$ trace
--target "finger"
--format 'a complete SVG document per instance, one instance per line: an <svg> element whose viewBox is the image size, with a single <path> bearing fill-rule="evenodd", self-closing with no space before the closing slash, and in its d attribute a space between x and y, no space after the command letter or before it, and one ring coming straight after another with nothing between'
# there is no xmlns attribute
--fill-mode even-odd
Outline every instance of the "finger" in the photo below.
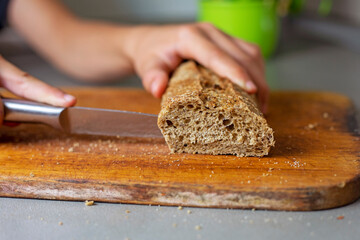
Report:
<svg viewBox="0 0 360 240"><path fill-rule="evenodd" d="M253 68L249 70L257 70L263 73L264 69L263 64L263 60L260 49L256 46L258 45L248 43L240 39L235 38L223 32L210 23L200 23L199 26L204 32L205 34L209 36L211 40L233 57L237 60L241 62L250 61L252 67Z"/></svg>
<svg viewBox="0 0 360 240"><path fill-rule="evenodd" d="M259 87L259 91L258 96L260 103L261 108L263 113L267 113L268 109L269 94L270 90L265 78L265 62L260 49L256 44L249 43L241 39L236 38L232 38L239 46L251 56L256 59L257 59L260 64L260 66L264 75L264 81L256 82Z"/></svg>
<svg viewBox="0 0 360 240"><path fill-rule="evenodd" d="M251 93L255 93L257 89L252 81L248 73L238 62L217 46L209 39L198 29L192 26L185 26L180 33L180 41L178 47L178 53L181 57L189 59L193 59L197 61L206 67L212 70L222 77L226 77L246 90Z"/></svg>
<svg viewBox="0 0 360 240"><path fill-rule="evenodd" d="M76 103L76 98L61 91L61 90L51 86L24 72L0 56L0 85L10 91L16 95L33 101L40 102L56 106L61 106L65 107L72 106Z"/></svg>
<svg viewBox="0 0 360 240"><path fill-rule="evenodd" d="M232 36L233 41L241 48L245 51L251 56L259 61L261 67L265 72L265 63L264 58L261 51L260 47L258 45L248 42L245 41L245 40L233 37Z"/></svg>
<svg viewBox="0 0 360 240"><path fill-rule="evenodd" d="M261 72L265 73L265 64L263 56L259 47L255 44L248 43L243 41L243 40L229 36L234 43L241 49L245 52L246 52L249 57L253 59L254 59L254 63L256 63L259 68Z"/></svg>
<svg viewBox="0 0 360 240"><path fill-rule="evenodd" d="M169 78L168 76L171 70L159 57L154 56L149 60L141 62L137 68L138 75L141 77L143 85L148 92L152 93L153 96L160 98L164 92L166 88Z"/></svg>
<svg viewBox="0 0 360 240"><path fill-rule="evenodd" d="M213 42L222 49L229 55L232 57L247 70L251 78L258 87L266 83L263 70L262 70L260 62L258 58L251 56L245 51L236 44L231 37L225 34L216 28L212 25L207 23L202 23L200 26Z"/></svg>
<svg viewBox="0 0 360 240"><path fill-rule="evenodd" d="M266 112L267 106L267 99L269 91L265 78L263 63L263 58L262 58L260 50L245 42L242 42L242 46L236 43L237 39L230 36L222 32L215 27L211 24L206 23L202 23L198 25L205 31L204 33L208 35L210 39L216 43L220 47L247 69L250 75L258 88L258 97L261 108Z"/></svg>
<svg viewBox="0 0 360 240"><path fill-rule="evenodd" d="M250 43L238 38L231 37L232 40L241 48L249 54L252 58L256 59L256 63L260 63L260 68L263 74L263 81L260 81L255 84L257 84L259 88L258 97L261 109L262 112L266 114L268 110L269 98L269 96L270 90L265 78L265 62L260 49L258 45Z"/></svg>

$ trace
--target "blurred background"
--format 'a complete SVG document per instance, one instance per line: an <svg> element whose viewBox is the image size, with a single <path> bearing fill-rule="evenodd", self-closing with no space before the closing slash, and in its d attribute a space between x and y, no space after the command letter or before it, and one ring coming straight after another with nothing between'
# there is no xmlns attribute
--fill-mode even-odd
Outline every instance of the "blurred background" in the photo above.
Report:
<svg viewBox="0 0 360 240"><path fill-rule="evenodd" d="M284 89L335 91L347 95L355 101L356 105L360 106L360 0L184 0L180 1L168 0L62 0L66 5L79 16L91 19L101 19L121 23L139 24L144 23L154 23L158 24L192 22L201 20L213 22L217 26L230 34L235 35L259 44L267 60L267 80L273 90ZM64 86L85 85L59 72L47 63L40 57L18 36L14 30L9 27L0 32L0 52L6 58L25 70L41 79L54 85ZM109 85L127 87L141 87L141 82L135 75Z"/></svg>

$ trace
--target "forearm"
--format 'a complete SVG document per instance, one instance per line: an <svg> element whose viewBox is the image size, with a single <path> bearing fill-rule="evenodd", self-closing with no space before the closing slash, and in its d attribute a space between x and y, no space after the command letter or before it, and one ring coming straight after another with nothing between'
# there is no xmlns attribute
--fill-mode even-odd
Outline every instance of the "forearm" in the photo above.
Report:
<svg viewBox="0 0 360 240"><path fill-rule="evenodd" d="M81 20L68 11L62 4L55 0L12 0L9 9L9 18L10 24L18 30L36 50L55 65L64 71L80 79L93 80L111 78L115 76L128 74L133 72L132 64L121 46L125 45L128 27L122 26L115 26L111 24Z"/></svg>
<svg viewBox="0 0 360 240"><path fill-rule="evenodd" d="M80 79L90 81L102 81L129 74L134 72L132 63L124 50L128 40L126 37L128 31L130 31L128 27L106 23L91 21L79 21L67 29L65 44L62 44L60 48L62 52L52 58L55 64L66 72Z"/></svg>

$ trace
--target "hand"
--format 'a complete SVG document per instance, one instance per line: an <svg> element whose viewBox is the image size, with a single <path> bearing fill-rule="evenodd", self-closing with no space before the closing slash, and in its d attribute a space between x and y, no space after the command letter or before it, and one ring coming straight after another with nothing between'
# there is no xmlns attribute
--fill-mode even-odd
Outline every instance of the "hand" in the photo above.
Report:
<svg viewBox="0 0 360 240"><path fill-rule="evenodd" d="M14 94L20 97L34 101L40 102L56 106L68 107L73 105L76 103L76 99L73 96L66 94L60 90L51 86L24 72L0 56L0 86L5 88ZM3 121L3 107L0 107L0 126ZM0 105L1 103L1 97L0 99Z"/></svg>
<svg viewBox="0 0 360 240"><path fill-rule="evenodd" d="M193 59L222 76L228 78L242 87L250 93L258 93L259 101L265 113L267 108L268 88L264 75L264 63L259 48L255 45L227 35L208 23L159 26L141 26L135 27L111 24L97 21L89 21L78 18L69 12L60 1L32 0L23 1L19 0L12 0L9 5L8 16L10 24L21 33L38 52L60 69L76 78L88 81L101 81L121 76L135 72L141 77L145 88L155 96L160 97L165 90L169 75L180 63L184 59Z"/></svg>
<svg viewBox="0 0 360 240"><path fill-rule="evenodd" d="M267 105L269 89L264 76L264 62L258 46L230 36L224 33L208 23L196 23L198 24L163 26L143 26L135 27L129 31L129 36L128 41L125 45L129 57L132 61L136 72L141 77L144 87L156 97L161 97L165 90L169 79L169 74L181 63L182 59L193 59L208 68L212 70L222 77L226 77L243 88L249 93L253 93L257 92L263 113L267 111Z"/></svg>

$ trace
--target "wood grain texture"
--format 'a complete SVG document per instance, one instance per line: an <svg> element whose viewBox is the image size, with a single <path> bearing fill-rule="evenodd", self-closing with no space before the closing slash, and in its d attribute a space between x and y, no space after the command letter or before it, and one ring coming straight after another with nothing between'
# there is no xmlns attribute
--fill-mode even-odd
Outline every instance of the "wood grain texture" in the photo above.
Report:
<svg viewBox="0 0 360 240"><path fill-rule="evenodd" d="M337 207L353 202L360 197L360 141L354 130L356 124L352 105L348 98L333 93L311 92L274 92L271 97L268 120L275 133L276 145L268 157L263 158L182 154L169 154L169 150L163 140L124 138L113 138L89 136L70 136L46 126L36 125L22 125L14 128L4 127L0 128L0 196L68 200L90 200L112 202L230 208L247 208L289 210L316 210ZM110 108L158 114L161 102L140 90L122 89L67 89L79 98L78 106Z"/></svg>

